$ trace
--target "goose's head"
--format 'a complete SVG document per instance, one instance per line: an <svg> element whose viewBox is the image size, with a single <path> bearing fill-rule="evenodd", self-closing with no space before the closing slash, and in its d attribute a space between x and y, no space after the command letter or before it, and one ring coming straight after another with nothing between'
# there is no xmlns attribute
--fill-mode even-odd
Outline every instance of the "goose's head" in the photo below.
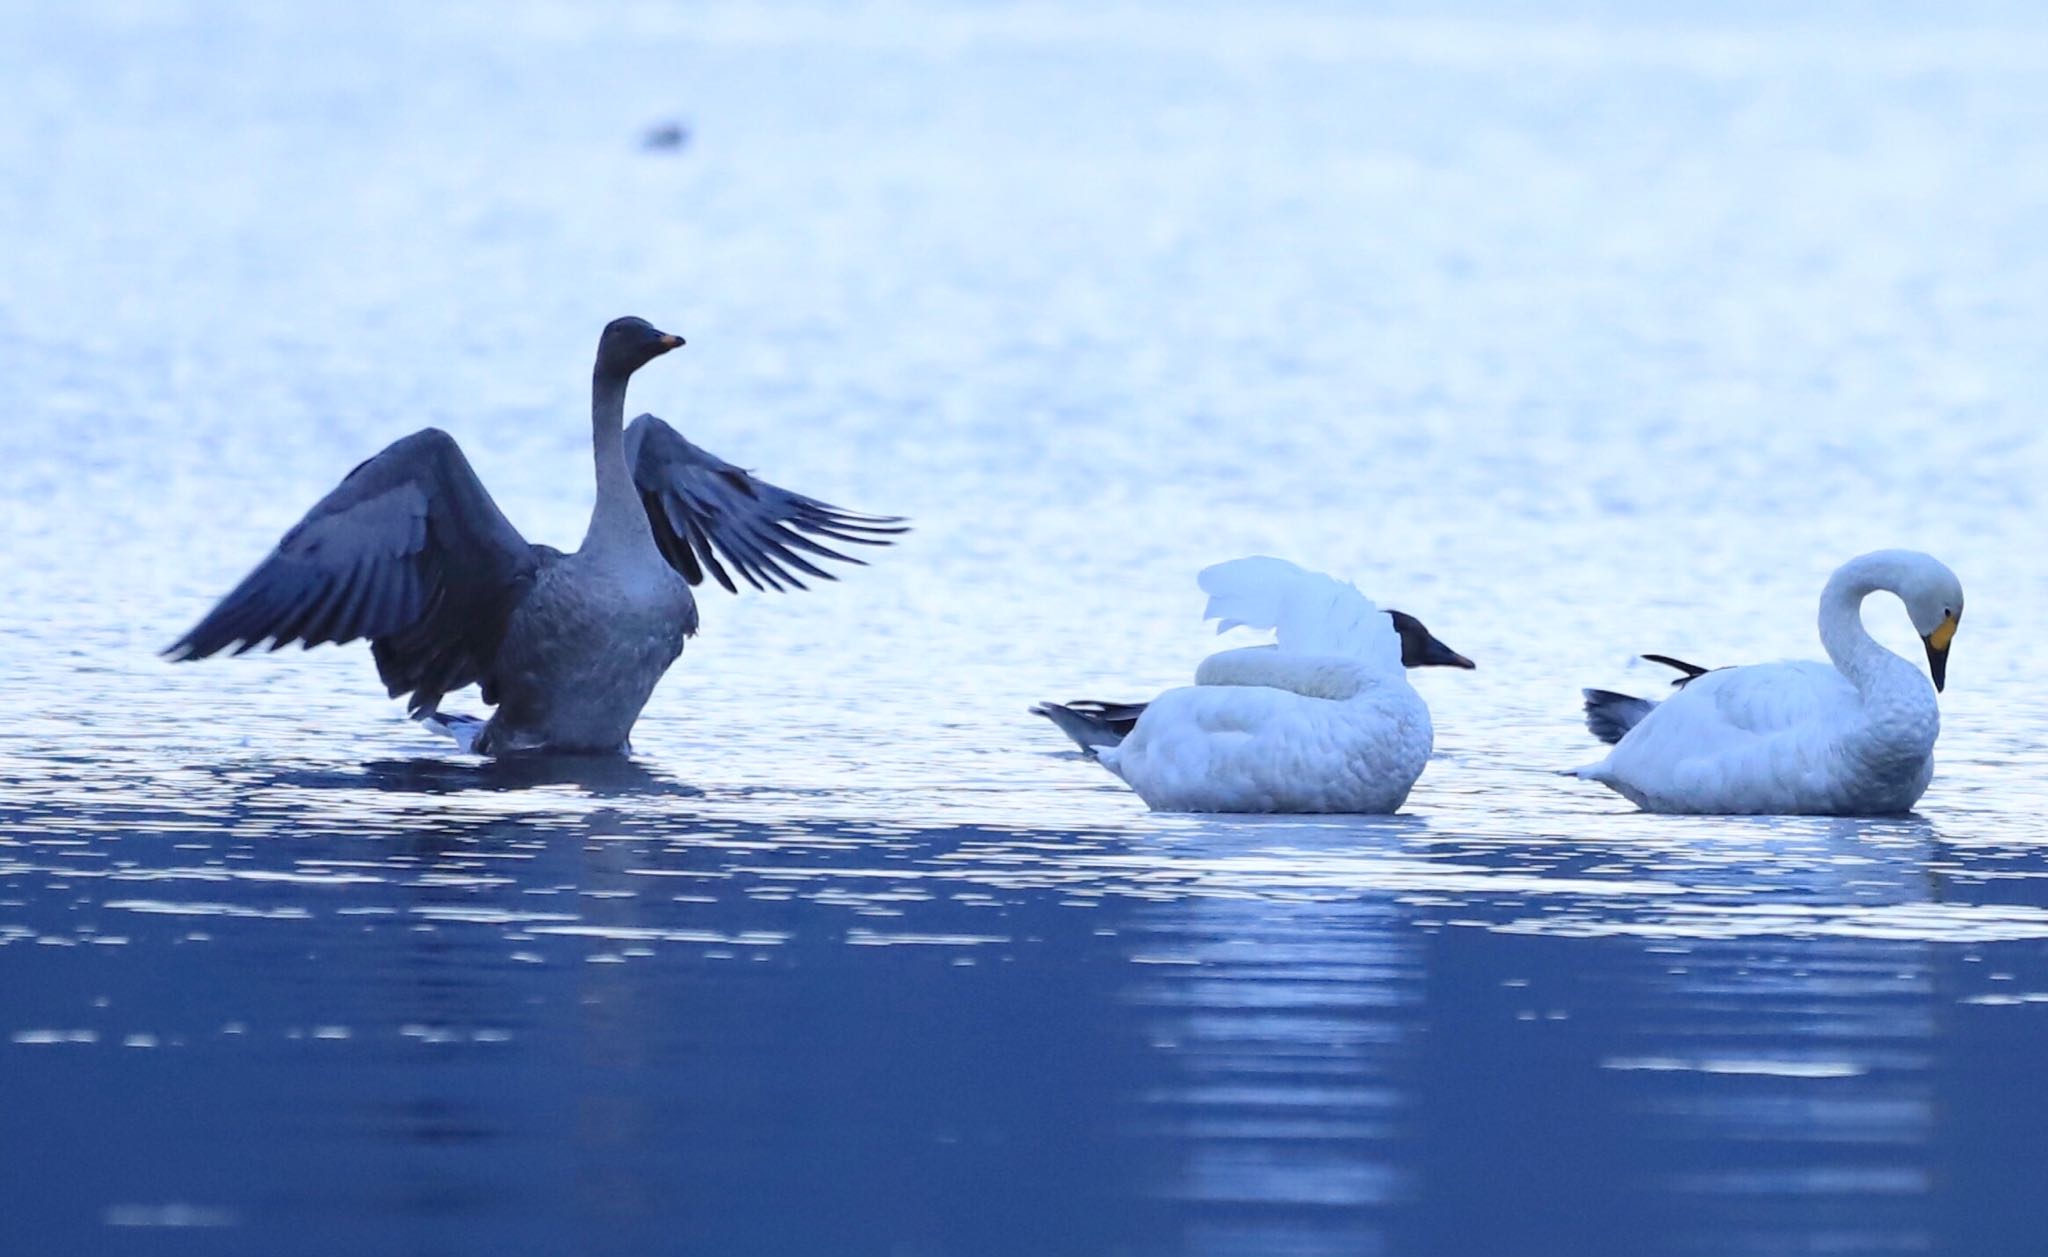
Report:
<svg viewBox="0 0 2048 1257"><path fill-rule="evenodd" d="M1924 643L1934 686L1938 692L1944 688L1947 656L1964 607L1962 590L1958 579L1948 567L1930 556L1914 552L1902 552L1899 577L1894 590L1905 604L1911 621Z"/></svg>
<svg viewBox="0 0 2048 1257"><path fill-rule="evenodd" d="M1476 666L1471 660L1456 652L1434 637L1417 618L1397 610L1389 610L1385 613L1390 617L1401 643L1401 660L1403 667L1445 666L1472 669Z"/></svg>
<svg viewBox="0 0 2048 1257"><path fill-rule="evenodd" d="M613 320L604 329L601 335L596 358L596 374L622 377L629 375L653 359L685 343L682 337L661 332L642 318L628 316Z"/></svg>

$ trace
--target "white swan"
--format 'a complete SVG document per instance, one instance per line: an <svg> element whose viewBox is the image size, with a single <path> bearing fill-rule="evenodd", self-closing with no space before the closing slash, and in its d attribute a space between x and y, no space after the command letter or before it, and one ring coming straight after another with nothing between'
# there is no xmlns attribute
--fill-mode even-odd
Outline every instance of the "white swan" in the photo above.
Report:
<svg viewBox="0 0 2048 1257"><path fill-rule="evenodd" d="M1045 717L1069 737L1083 753L1093 758L1101 748L1116 745L1128 736L1145 711L1148 704L1075 699L1065 703L1045 702L1034 705L1030 712ZM1471 669L1476 665L1434 637L1418 618L1398 610L1383 609L1399 639L1402 666L1409 669L1435 666ZM1642 704L1648 701L1615 695L1615 699L1631 704Z"/></svg>
<svg viewBox="0 0 2048 1257"><path fill-rule="evenodd" d="M1944 685L1948 651L1964 607L1961 585L1952 571L1925 553L1887 549L1855 558L1836 570L1821 593L1818 630L1832 664L1794 661L1693 672L1677 693L1659 704L1588 690L1588 721L1597 735L1619 737L1607 758L1566 774L1606 785L1647 811L1707 814L1889 815L1909 812L1931 780L1940 713L1936 694ZM1933 687L1914 664L1879 645L1863 627L1860 610L1864 597L1881 590L1899 595L1926 647Z"/></svg>
<svg viewBox="0 0 2048 1257"><path fill-rule="evenodd" d="M1351 585L1274 558L1255 557L1228 561L1202 570L1198 582L1211 597L1204 617L1220 619L1219 632L1241 625L1278 630L1276 645L1220 651L1199 665L1195 686L1169 690L1147 705L1120 743L1097 747L1097 758L1156 810L1193 812L1386 813L1400 808L1429 757L1434 737L1426 705L1405 678L1400 640L1390 619Z"/></svg>

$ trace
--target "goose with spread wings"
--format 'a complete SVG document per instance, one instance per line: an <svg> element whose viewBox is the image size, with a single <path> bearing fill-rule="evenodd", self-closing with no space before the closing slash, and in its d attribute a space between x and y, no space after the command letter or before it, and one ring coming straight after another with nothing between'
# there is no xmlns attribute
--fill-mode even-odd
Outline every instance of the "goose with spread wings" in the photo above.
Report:
<svg viewBox="0 0 2048 1257"><path fill-rule="evenodd" d="M476 753L623 753L640 711L699 623L692 587L708 578L737 593L735 576L757 589L805 588L804 577L835 579L822 561L862 562L836 546L887 544L907 528L899 517L858 514L769 484L699 448L650 413L624 423L624 401L631 374L684 341L631 316L611 322L600 337L593 377L592 428L597 495L583 544L573 554L527 542L500 511L451 436L432 428L404 437L349 473L210 614L164 652L173 659L369 639L380 677L392 697L406 696L410 712ZM496 710L488 720L439 712L443 697L473 683Z"/></svg>

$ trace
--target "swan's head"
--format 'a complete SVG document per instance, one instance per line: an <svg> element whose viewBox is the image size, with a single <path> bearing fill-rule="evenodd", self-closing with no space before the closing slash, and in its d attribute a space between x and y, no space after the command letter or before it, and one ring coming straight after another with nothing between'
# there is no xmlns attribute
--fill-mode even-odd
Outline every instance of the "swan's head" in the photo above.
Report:
<svg viewBox="0 0 2048 1257"><path fill-rule="evenodd" d="M684 344L684 338L659 331L642 318L629 316L615 319L605 327L601 335L596 358L596 373L600 375L628 376L654 358Z"/></svg>
<svg viewBox="0 0 2048 1257"><path fill-rule="evenodd" d="M1472 669L1476 666L1471 660L1453 650L1432 635L1418 619L1401 611L1389 610L1385 613L1390 617L1400 641L1402 666L1406 668L1430 666L1442 666Z"/></svg>
<svg viewBox="0 0 2048 1257"><path fill-rule="evenodd" d="M1943 689L1949 649L1963 611L1963 593L1958 579L1948 567L1930 556L1916 552L1899 552L1899 576L1893 589L1905 604L1911 621L1924 643L1934 686L1938 692Z"/></svg>

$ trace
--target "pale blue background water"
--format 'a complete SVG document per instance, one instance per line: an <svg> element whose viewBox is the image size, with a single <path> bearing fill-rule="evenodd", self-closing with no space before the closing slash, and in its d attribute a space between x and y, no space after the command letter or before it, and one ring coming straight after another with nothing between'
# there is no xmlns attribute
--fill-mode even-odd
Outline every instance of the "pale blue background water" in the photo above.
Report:
<svg viewBox="0 0 2048 1257"><path fill-rule="evenodd" d="M2016 5L873 5L859 7L99 3L0 8L0 1201L0 1252L976 1254L2039 1254L2048 1242L2048 951L2040 399L2048 388L2048 18ZM850 506L914 515L919 531L842 584L795 596L706 597L703 630L636 732L637 765L536 775L450 757L381 698L361 648L175 668L153 658L355 461L423 423L448 427L530 537L573 545L589 502L584 391L596 328L630 310L691 340L636 380L634 401L772 479ZM1184 678L1208 646L1192 572L1255 551L1349 575L1481 662L1478 673L1424 676L1440 750L1402 818L1258 821L1155 817L1023 711L1040 697L1140 697ZM1812 652L1816 590L1840 559L1895 543L1943 555L1971 591L1951 670L1938 778L1911 821L1653 819L1548 772L1590 758L1577 687L1661 685L1629 655L1659 649L1715 664ZM643 129L678 116L695 130L682 153L642 152ZM1897 607L1873 604L1873 629L1910 648Z"/></svg>

